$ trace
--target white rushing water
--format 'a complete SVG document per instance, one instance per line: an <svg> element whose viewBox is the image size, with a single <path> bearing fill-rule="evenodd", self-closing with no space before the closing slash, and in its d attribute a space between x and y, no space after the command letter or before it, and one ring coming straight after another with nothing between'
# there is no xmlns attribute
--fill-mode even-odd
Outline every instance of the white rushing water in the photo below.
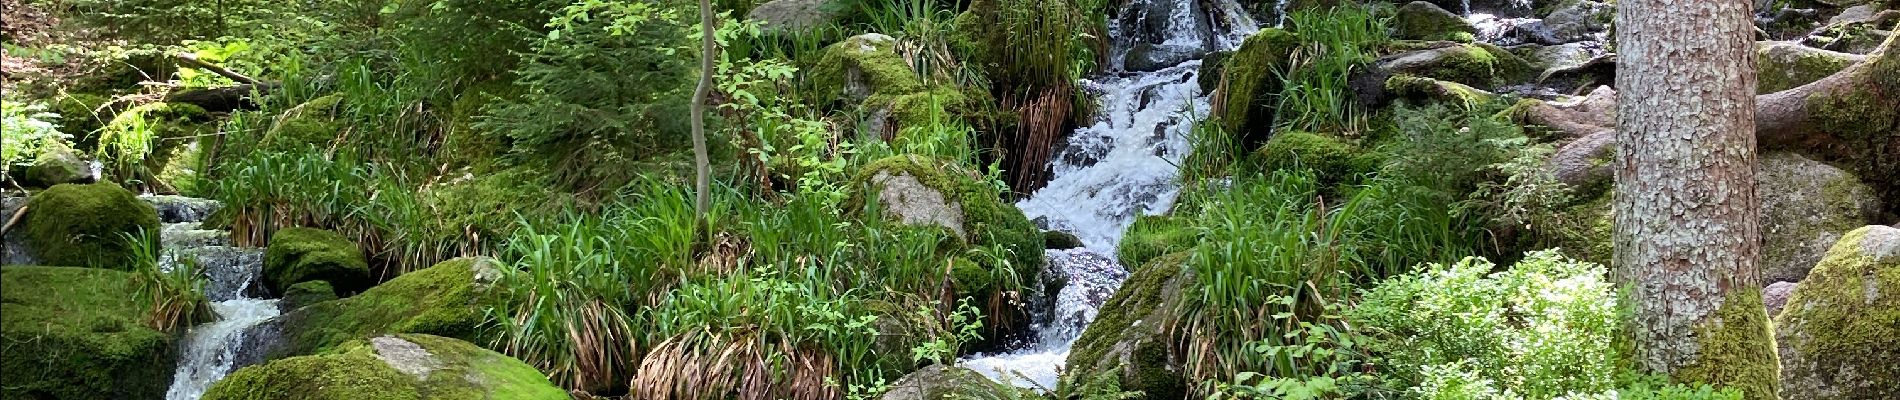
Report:
<svg viewBox="0 0 1900 400"><path fill-rule="evenodd" d="M1124 232L1138 215L1165 213L1178 196L1177 167L1191 149L1187 137L1195 119L1208 114L1210 107L1196 80L1201 61L1197 59L1152 72L1122 73L1085 80L1081 84L1097 96L1098 107L1090 125L1078 128L1051 160L1054 179L1016 206L1045 228L1074 234L1084 242L1084 248L1047 251L1048 273L1067 281L1055 295L1054 308L1037 314L1031 343L1001 354L979 354L961 360L962 365L1001 382L1029 388L1054 389L1070 347L1106 300L1129 274L1114 258L1114 248ZM1188 10L1199 10L1195 0L1135 0L1124 9L1171 6L1165 26L1187 26L1193 18L1209 18L1214 33L1169 29L1159 32L1137 32L1143 24L1116 18L1109 29L1119 48L1127 48L1131 37L1159 37L1167 44L1193 43L1206 51L1236 49L1245 38L1258 31L1257 24L1233 0L1220 0L1203 16L1195 16ZM1196 35L1204 40L1186 41Z"/></svg>
<svg viewBox="0 0 1900 400"><path fill-rule="evenodd" d="M210 305L218 320L192 327L185 336L173 382L166 395L166 400L198 400L208 387L236 368L243 354L246 335L253 334L254 328L280 314L279 300L251 297L261 271L261 250L219 246L206 246L187 249L185 253L196 259L210 278L206 295L214 302Z"/></svg>

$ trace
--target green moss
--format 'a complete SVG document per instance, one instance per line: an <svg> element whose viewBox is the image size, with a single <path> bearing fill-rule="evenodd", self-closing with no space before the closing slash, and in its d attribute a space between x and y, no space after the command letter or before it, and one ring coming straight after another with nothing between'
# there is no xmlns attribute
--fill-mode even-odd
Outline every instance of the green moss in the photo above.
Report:
<svg viewBox="0 0 1900 400"><path fill-rule="evenodd" d="M1698 345L1697 360L1676 370L1671 378L1677 382L1708 383L1720 388L1739 389L1747 400L1780 400L1779 381L1779 364L1775 352L1775 346L1760 289L1754 287L1754 282L1746 282L1746 289L1731 291L1719 310L1698 328L1696 338Z"/></svg>
<svg viewBox="0 0 1900 400"><path fill-rule="evenodd" d="M263 282L275 293L282 293L293 284L315 280L327 281L341 293L353 293L369 286L369 272L366 258L356 244L341 235L331 231L300 227L279 229L272 236L265 255L263 270Z"/></svg>
<svg viewBox="0 0 1900 400"><path fill-rule="evenodd" d="M1817 94L1808 98L1809 117L1814 127L1838 140L1838 146L1829 148L1836 153L1834 158L1847 165L1860 177L1889 177L1900 176L1900 107L1892 100L1900 97L1900 44L1900 34L1889 40L1885 47L1890 49L1881 57L1869 60L1866 84L1830 93ZM1869 179L1882 199L1900 199L1900 179ZM1900 213L1900 201L1889 201L1885 206L1888 212Z"/></svg>
<svg viewBox="0 0 1900 400"><path fill-rule="evenodd" d="M1219 95L1220 108L1211 112L1221 118L1222 126L1227 132L1245 137L1263 137L1271 131L1274 121L1274 100L1284 84L1281 77L1293 51L1300 43L1298 36L1290 32L1275 28L1267 28L1246 39L1227 62L1222 79L1225 83L1225 89Z"/></svg>
<svg viewBox="0 0 1900 400"><path fill-rule="evenodd" d="M138 199L133 193L109 181L91 184L68 184L56 185L33 196L26 205L27 210L23 223L27 244L42 263L49 265L82 266L122 269L135 265L136 254L128 236L148 232L155 235L159 229L159 219L152 205Z"/></svg>
<svg viewBox="0 0 1900 400"><path fill-rule="evenodd" d="M485 319L482 307L486 300L485 293L477 284L476 263L482 259L460 258L408 273L349 298L312 304L283 316L285 341L284 347L271 352L273 356L312 354L346 342L389 333L419 333L478 341L478 328Z"/></svg>
<svg viewBox="0 0 1900 400"><path fill-rule="evenodd" d="M994 279L990 270L976 263L961 257L956 257L951 259L950 273L956 289L958 299L971 299L975 301L986 298L993 289Z"/></svg>
<svg viewBox="0 0 1900 400"><path fill-rule="evenodd" d="M827 92L823 94L825 101L842 100L871 95L898 95L918 92L925 89L924 83L895 50L896 39L881 34L867 34L853 37L826 48L808 76L817 88ZM868 85L866 92L852 94L849 86L852 81L862 82Z"/></svg>
<svg viewBox="0 0 1900 400"><path fill-rule="evenodd" d="M468 166L477 171L486 171L493 167L494 161L508 149L502 138L503 134L485 132L478 128L476 121L490 105L498 101L519 98L524 90L506 78L476 84L463 91L456 97L451 106L447 130L441 149L437 153L439 159L453 166Z"/></svg>
<svg viewBox="0 0 1900 400"><path fill-rule="evenodd" d="M0 268L0 348L0 392L0 399L161 399L172 378L176 353L173 337L142 325L144 310L128 293L133 293L132 273L92 268L9 266Z"/></svg>
<svg viewBox="0 0 1900 400"><path fill-rule="evenodd" d="M1776 45L1763 45L1758 48L1759 67L1758 72L1759 79L1757 93L1764 94L1778 92L1814 82L1840 71L1856 63L1854 59L1843 56L1830 56L1830 52L1812 49L1800 50L1780 50L1789 53L1781 57L1774 56ZM1789 46L1800 48L1798 44Z"/></svg>
<svg viewBox="0 0 1900 400"><path fill-rule="evenodd" d="M953 20L957 36L951 43L959 60L982 71L991 82L993 91L998 97L1035 96L1048 89L1073 85L1075 68L1094 66L1091 61L1098 58L1089 51L1075 51L1090 48L1089 33L1100 39L1103 28L1098 22L1086 20L1080 7L1070 0L977 0L971 2L966 11Z"/></svg>
<svg viewBox="0 0 1900 400"><path fill-rule="evenodd" d="M1116 254L1119 264L1129 266L1141 266L1160 256L1184 251L1194 246L1199 241L1199 235L1189 220L1183 217L1159 215L1142 215L1137 217L1126 231L1118 245Z"/></svg>
<svg viewBox="0 0 1900 400"><path fill-rule="evenodd" d="M1889 254L1882 259L1871 253L1870 237L1878 231L1892 241L1894 227L1868 226L1849 232L1830 249L1825 257L1794 290L1782 312L1774 321L1782 351L1784 395L1821 400L1900 398L1900 365L1892 361L1900 356L1900 258Z"/></svg>
<svg viewBox="0 0 1900 400"><path fill-rule="evenodd" d="M328 282L320 280L314 280L294 284L287 288L282 300L286 308L293 309L330 300L334 300L338 298L332 286Z"/></svg>
<svg viewBox="0 0 1900 400"><path fill-rule="evenodd" d="M1262 171L1292 170L1301 168L1313 170L1321 188L1333 188L1357 183L1380 166L1383 159L1375 153L1359 150L1354 146L1330 137L1311 133L1294 131L1278 133L1255 153Z"/></svg>
<svg viewBox="0 0 1900 400"><path fill-rule="evenodd" d="M1403 5L1398 9L1392 25L1394 38L1421 40L1450 40L1464 42L1472 42L1477 29L1457 15L1436 6L1428 2L1416 1Z"/></svg>
<svg viewBox="0 0 1900 400"><path fill-rule="evenodd" d="M1493 96L1476 88L1460 83L1410 75L1394 75L1385 82L1385 88L1387 92L1396 97L1404 98L1427 99L1461 105L1469 107L1490 102Z"/></svg>
<svg viewBox="0 0 1900 400"><path fill-rule="evenodd" d="M343 101L342 94L336 93L313 99L287 110L277 117L258 145L259 150L286 152L300 151L311 147L328 148L330 143L337 138L343 127L335 117L338 110Z"/></svg>
<svg viewBox="0 0 1900 400"><path fill-rule="evenodd" d="M1065 232L1054 230L1044 231L1044 247L1047 249L1069 249L1083 247L1085 246L1081 239L1072 234Z"/></svg>
<svg viewBox="0 0 1900 400"><path fill-rule="evenodd" d="M1164 399L1179 398L1186 393L1183 371L1171 369L1174 359L1168 355L1168 347L1172 339L1165 337L1161 327L1170 323L1172 308L1167 305L1177 294L1183 277L1188 253L1182 252L1156 258L1133 273L1123 285L1103 304L1097 317L1075 342L1065 363L1069 368L1062 378L1056 391L1059 398L1071 398L1087 394L1108 395L1131 391L1144 392L1136 399ZM1130 352L1128 359L1123 359L1117 352ZM1125 345L1133 345L1134 349L1120 349Z"/></svg>
<svg viewBox="0 0 1900 400"><path fill-rule="evenodd" d="M569 397L538 371L522 362L459 340L427 335L403 334L392 337L417 345L427 352L432 362L421 376L392 367L385 357L396 358L402 356L380 350L368 341L353 341L324 354L289 358L244 368L234 372L208 389L203 399L208 400L437 400L484 399L565 400Z"/></svg>
<svg viewBox="0 0 1900 400"><path fill-rule="evenodd" d="M869 188L872 178L881 172L910 175L929 187L943 192L946 201L960 208L963 216L964 241L975 247L984 248L1000 247L1008 253L1002 257L1016 272L1017 276L1031 276L1043 263L1043 238L1040 230L1012 205L1003 201L1001 192L978 175L954 163L911 155L889 157L872 163L856 175L854 187ZM861 208L867 200L864 193L857 193L847 202ZM989 269L999 265L991 260L974 260Z"/></svg>

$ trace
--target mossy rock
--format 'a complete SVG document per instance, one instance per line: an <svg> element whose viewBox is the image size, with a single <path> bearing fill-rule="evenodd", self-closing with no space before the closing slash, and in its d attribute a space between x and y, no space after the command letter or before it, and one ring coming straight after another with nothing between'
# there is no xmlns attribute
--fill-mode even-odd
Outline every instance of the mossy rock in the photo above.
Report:
<svg viewBox="0 0 1900 400"><path fill-rule="evenodd" d="M1256 152L1257 161L1262 171L1305 169L1313 171L1321 188L1336 188L1342 185L1356 184L1382 164L1384 159L1375 152L1360 150L1356 146L1331 137L1307 132L1290 131L1277 134Z"/></svg>
<svg viewBox="0 0 1900 400"><path fill-rule="evenodd" d="M924 83L896 51L897 39L883 34L869 33L852 37L825 48L818 62L810 70L808 77L820 92L826 101L839 100L850 102L862 101L873 95L894 95L914 93L925 89Z"/></svg>
<svg viewBox="0 0 1900 400"><path fill-rule="evenodd" d="M1472 42L1479 31L1463 18L1434 4L1424 1L1414 1L1398 8L1392 22L1393 38L1416 40L1446 40L1466 42Z"/></svg>
<svg viewBox="0 0 1900 400"><path fill-rule="evenodd" d="M70 135L75 139L75 146L80 150L90 150L96 148L98 141L98 132L115 115L115 110L107 109L107 105L112 101L111 96L94 93L73 93L56 96L50 105L50 111L59 115L60 131Z"/></svg>
<svg viewBox="0 0 1900 400"><path fill-rule="evenodd" d="M1053 230L1044 231L1044 245L1045 249L1054 250L1063 250L1083 247L1086 245L1080 238L1075 235L1065 232Z"/></svg>
<svg viewBox="0 0 1900 400"><path fill-rule="evenodd" d="M1759 42L1757 47L1758 51L1758 82L1757 93L1766 94L1795 88L1827 77L1865 59L1864 56L1818 49L1804 46L1794 42Z"/></svg>
<svg viewBox="0 0 1900 400"><path fill-rule="evenodd" d="M1767 147L1818 151L1824 159L1842 166L1867 180L1880 198L1890 200L1884 206L1887 213L1900 214L1900 192L1900 175L1900 103L1893 100L1900 97L1900 34L1889 38L1888 47L1895 49L1867 61L1865 84L1829 93L1819 93L1806 99L1811 124L1833 142L1819 148L1811 143L1763 144Z"/></svg>
<svg viewBox="0 0 1900 400"><path fill-rule="evenodd" d="M405 274L354 296L338 300L315 303L285 314L279 321L284 339L278 348L266 352L273 358L292 355L315 354L346 342L389 333L419 333L479 341L479 328L485 319L483 307L487 300L489 285L500 276L493 259L459 258Z"/></svg>
<svg viewBox="0 0 1900 400"><path fill-rule="evenodd" d="M101 129L97 148L94 152L95 158L105 164L108 175L122 181L155 179L157 173L164 170L179 150L216 128L210 124L211 116L202 108L193 104L160 102L136 106L115 115L111 121Z"/></svg>
<svg viewBox="0 0 1900 400"><path fill-rule="evenodd" d="M1488 103L1495 97L1491 94L1471 86L1460 83L1410 75L1395 75L1388 78L1384 84L1385 93L1397 98L1416 99L1442 102L1462 106L1469 106Z"/></svg>
<svg viewBox="0 0 1900 400"><path fill-rule="evenodd" d="M23 182L29 185L47 187L60 184L75 183L90 183L93 179L91 171L91 166L72 149L62 144L56 144L43 151L26 170Z"/></svg>
<svg viewBox="0 0 1900 400"><path fill-rule="evenodd" d="M1029 398L1034 398L1034 393L996 382L968 368L936 364L924 368L900 378L891 386L891 390L881 396L880 400L1011 400Z"/></svg>
<svg viewBox="0 0 1900 400"><path fill-rule="evenodd" d="M844 15L851 11L852 3L835 0L770 0L756 6L745 15L747 19L759 21L761 32L768 35L777 35L797 37L811 34L830 24L842 23Z"/></svg>
<svg viewBox="0 0 1900 400"><path fill-rule="evenodd" d="M477 121L492 103L520 98L524 89L508 79L498 79L473 85L457 95L451 106L448 118L447 128L441 149L436 152L436 157L452 167L469 166L476 172L485 172L493 168L496 160L507 151L504 134L485 131Z"/></svg>
<svg viewBox="0 0 1900 400"><path fill-rule="evenodd" d="M26 205L28 209L22 222L28 247L43 265L84 266L117 269L126 269L136 265L136 250L131 239L143 233L155 236L159 233L159 220L156 210L131 192L110 181L90 184L68 184L56 185L33 196Z"/></svg>
<svg viewBox="0 0 1900 400"><path fill-rule="evenodd" d="M295 309L326 301L334 300L338 298L330 282L319 280L313 280L294 284L287 288L282 298L282 307L286 309Z"/></svg>
<svg viewBox="0 0 1900 400"><path fill-rule="evenodd" d="M293 284L316 280L327 281L341 293L354 293L371 285L367 260L357 245L341 235L332 231L301 227L279 229L271 237L265 256L262 277L266 287L274 293L282 294Z"/></svg>
<svg viewBox="0 0 1900 400"><path fill-rule="evenodd" d="M299 151L313 147L325 148L338 137L344 126L335 119L344 98L338 93L319 97L293 107L277 117L258 144L259 150L285 152Z"/></svg>
<svg viewBox="0 0 1900 400"><path fill-rule="evenodd" d="M1132 392L1142 392L1136 399L1181 399L1187 396L1188 383L1178 354L1170 354L1179 338L1170 337L1165 327L1177 317L1178 301L1188 295L1196 278L1186 266L1187 253L1175 253L1155 259L1134 272L1128 279L1101 307L1096 318L1075 342L1065 363L1068 368L1056 389L1058 398L1088 398Z"/></svg>
<svg viewBox="0 0 1900 400"><path fill-rule="evenodd" d="M170 385L176 365L175 337L143 325L146 313L133 297L132 273L102 269L65 267L7 266L0 270L0 343L0 386L0 399L161 399Z"/></svg>
<svg viewBox="0 0 1900 400"><path fill-rule="evenodd" d="M1218 94L1222 108L1210 111L1221 119L1222 127L1231 135L1241 138L1239 145L1250 146L1265 138L1271 133L1274 123L1274 105L1271 100L1277 97L1284 84L1281 78L1292 53L1301 44L1298 36L1282 29L1267 28L1246 39L1225 63L1223 70L1224 91Z"/></svg>
<svg viewBox="0 0 1900 400"><path fill-rule="evenodd" d="M1483 43L1475 43L1440 47L1404 53L1382 59L1380 67L1395 74L1404 74L1460 83L1482 89L1503 86L1531 78L1532 68L1528 62L1507 50Z"/></svg>
<svg viewBox="0 0 1900 400"><path fill-rule="evenodd" d="M543 373L520 361L461 340L421 334L396 334L349 342L322 354L288 358L238 369L211 386L201 399L208 400L452 400L475 399L563 400L570 398L563 390L553 385Z"/></svg>
<svg viewBox="0 0 1900 400"><path fill-rule="evenodd" d="M1162 215L1142 215L1137 217L1124 234L1116 250L1117 261L1123 266L1138 266L1145 265L1154 258L1191 249L1199 240L1199 234L1188 219L1183 217Z"/></svg>
<svg viewBox="0 0 1900 400"><path fill-rule="evenodd" d="M1789 399L1835 400L1900 398L1900 346L1900 229L1884 226L1866 226L1848 233L1828 251L1827 255L1796 288L1774 323L1781 364L1782 395Z"/></svg>
<svg viewBox="0 0 1900 400"><path fill-rule="evenodd" d="M1761 260L1763 285L1779 281L1798 282L1846 232L1872 222L1878 214L1880 201L1869 187L1852 174L1793 153L1771 152L1760 157L1756 188L1761 204Z"/></svg>
<svg viewBox="0 0 1900 400"><path fill-rule="evenodd" d="M884 217L907 224L939 226L952 232L970 246L982 248L999 247L1008 252L1001 260L974 260L988 268L996 267L998 261L1005 261L1022 276L1031 276L1043 263L1043 238L1040 230L1012 205L1003 201L1000 190L984 180L982 176L957 164L914 155L900 155L886 158L872 163L857 174L854 186L872 191L856 193L849 202L859 208L867 207L870 200L875 200ZM868 198L874 192L875 199Z"/></svg>

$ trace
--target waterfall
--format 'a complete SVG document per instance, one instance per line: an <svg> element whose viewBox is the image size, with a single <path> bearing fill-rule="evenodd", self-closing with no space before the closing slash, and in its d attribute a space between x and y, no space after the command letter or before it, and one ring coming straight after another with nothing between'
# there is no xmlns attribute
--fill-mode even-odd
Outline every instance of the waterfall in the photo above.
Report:
<svg viewBox="0 0 1900 400"><path fill-rule="evenodd" d="M258 279L262 271L262 249L229 247L227 232L196 229L198 219L209 213L180 208L178 212L162 212L169 218L175 215L192 221L168 224L160 236L166 247L166 255L160 260L163 268L178 268L182 259L190 259L202 268L209 281L204 289L218 320L190 328L184 338L173 382L166 395L166 400L197 400L209 386L243 364L247 357L245 350L247 336L256 334L255 327L281 314L277 299L265 299Z"/></svg>
<svg viewBox="0 0 1900 400"><path fill-rule="evenodd" d="M1096 96L1099 104L1090 124L1074 131L1050 161L1054 176L1047 185L1016 205L1044 228L1075 234L1086 246L1076 249L1046 251L1047 273L1068 283L1054 296L1053 309L1036 312L1032 342L1005 353L976 355L960 360L963 365L995 380L1025 387L1053 389L1072 344L1129 272L1116 262L1113 253L1126 228L1140 215L1166 213L1179 193L1177 166L1190 150L1187 137L1195 119L1210 112L1209 101L1196 82L1201 62L1198 57L1150 72L1118 72L1080 82ZM1257 25L1234 0L1217 0L1212 8L1200 9L1194 0L1134 0L1122 8L1123 17L1111 21L1110 32L1117 49L1127 49L1141 43L1176 45L1188 44L1201 52L1236 49L1246 37L1258 31ZM1199 24L1217 32L1167 28L1192 25L1198 19L1214 23ZM1144 18L1169 18L1162 24ZM1164 6L1169 12L1148 12Z"/></svg>

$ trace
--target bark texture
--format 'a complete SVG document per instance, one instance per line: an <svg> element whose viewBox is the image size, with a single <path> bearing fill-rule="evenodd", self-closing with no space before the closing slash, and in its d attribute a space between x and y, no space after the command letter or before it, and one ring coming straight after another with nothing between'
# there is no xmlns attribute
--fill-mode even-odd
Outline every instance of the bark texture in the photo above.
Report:
<svg viewBox="0 0 1900 400"><path fill-rule="evenodd" d="M1627 0L1619 3L1617 21L1620 52L1616 81L1618 90L1615 168L1614 266L1616 278L1631 300L1632 361L1641 368L1686 382L1702 382L1742 389L1748 399L1776 399L1778 368L1759 295L1759 201L1755 192L1755 58L1750 3L1744 0Z"/></svg>
<svg viewBox="0 0 1900 400"><path fill-rule="evenodd" d="M696 226L702 228L702 232L709 235L707 228L710 206L710 163L705 124L706 104L712 84L714 68L714 58L717 50L714 38L714 32L717 27L710 0L699 0L699 11L701 18L701 32L700 75L691 103L691 131L695 160L695 185L696 195L695 204Z"/></svg>

